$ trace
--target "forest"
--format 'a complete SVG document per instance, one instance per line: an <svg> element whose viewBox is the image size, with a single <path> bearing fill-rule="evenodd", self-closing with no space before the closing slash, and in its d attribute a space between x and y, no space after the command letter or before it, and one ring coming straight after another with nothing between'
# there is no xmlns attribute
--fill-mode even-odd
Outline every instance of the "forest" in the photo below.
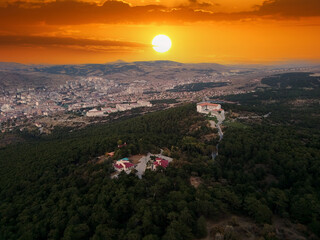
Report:
<svg viewBox="0 0 320 240"><path fill-rule="evenodd" d="M196 92L209 88L213 88L225 86L229 83L226 82L198 82L200 83L195 83L180 85L174 87L174 88L166 91L171 92L186 92L184 91L192 92Z"/></svg>
<svg viewBox="0 0 320 240"><path fill-rule="evenodd" d="M281 218L305 227L301 234L307 239L318 239L320 235L320 142L318 88L314 86L308 90L293 87L283 89L266 84L266 87L249 94L226 96L225 99L234 101L240 104L224 104L227 114L226 124L223 128L224 137L219 146L219 156L214 160L210 157L217 139L208 140L204 136L217 133L207 125L206 118L196 112L195 104L191 103L173 108L107 124L96 125L70 133L68 129L57 129L50 136L34 136L23 133L24 142L7 146L0 149L0 239L142 239L146 240L159 239L200 239L208 235L207 226L208 221L218 221L230 215L245 216L249 218L259 226L272 225L275 218ZM141 180L134 174L122 174L116 179L111 179L110 175L113 171L111 160L98 165L94 159L106 152L117 150L118 140L127 141L127 147L118 151L119 156L150 152L157 153L163 148L174 160L167 169L160 168L156 172L147 171ZM260 115L270 112L270 116L257 121L236 119L233 114L244 115L249 113ZM281 233L271 230L257 233L261 239L284 239ZM198 177L201 183L197 188L190 184L190 177ZM224 239L241 239L237 234L229 235Z"/></svg>

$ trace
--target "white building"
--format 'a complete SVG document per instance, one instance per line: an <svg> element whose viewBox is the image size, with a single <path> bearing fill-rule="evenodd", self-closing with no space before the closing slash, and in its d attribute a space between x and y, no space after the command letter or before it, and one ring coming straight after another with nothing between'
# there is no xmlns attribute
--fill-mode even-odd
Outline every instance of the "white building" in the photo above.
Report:
<svg viewBox="0 0 320 240"><path fill-rule="evenodd" d="M137 102L140 106L151 107L152 107L152 105L149 101L139 100Z"/></svg>
<svg viewBox="0 0 320 240"><path fill-rule="evenodd" d="M134 87L130 86L127 90L127 93L130 94L142 94L143 93L143 89L140 87Z"/></svg>
<svg viewBox="0 0 320 240"><path fill-rule="evenodd" d="M130 110L134 108L143 107L152 107L152 104L148 101L139 100L138 102L137 100L137 103L121 104L116 104L116 109L119 111L123 111Z"/></svg>
<svg viewBox="0 0 320 240"><path fill-rule="evenodd" d="M119 111L124 111L132 109L133 108L129 105L131 104L116 104L116 109Z"/></svg>
<svg viewBox="0 0 320 240"><path fill-rule="evenodd" d="M223 109L222 109L220 104L216 104L208 102L201 102L197 104L197 112L202 113L208 115L215 116L219 122L222 122L224 119L225 121L225 113Z"/></svg>
<svg viewBox="0 0 320 240"><path fill-rule="evenodd" d="M104 112L102 111L100 111L96 109L93 109L89 111L86 113L87 118L88 117L98 117L105 116Z"/></svg>
<svg viewBox="0 0 320 240"><path fill-rule="evenodd" d="M208 114L214 112L221 112L225 110L222 109L220 104L216 104L208 102L202 102L197 104L197 112L202 113Z"/></svg>
<svg viewBox="0 0 320 240"><path fill-rule="evenodd" d="M102 106L101 111L108 113L111 113L119 111L115 108L107 107L103 107Z"/></svg>
<svg viewBox="0 0 320 240"><path fill-rule="evenodd" d="M197 104L197 112L214 116L216 116L219 121L221 120L222 122L225 118L225 113L223 109L222 109L220 104L216 104L208 102L201 102Z"/></svg>
<svg viewBox="0 0 320 240"><path fill-rule="evenodd" d="M9 104L5 104L1 106L1 111L4 112L12 112L13 110L13 109Z"/></svg>

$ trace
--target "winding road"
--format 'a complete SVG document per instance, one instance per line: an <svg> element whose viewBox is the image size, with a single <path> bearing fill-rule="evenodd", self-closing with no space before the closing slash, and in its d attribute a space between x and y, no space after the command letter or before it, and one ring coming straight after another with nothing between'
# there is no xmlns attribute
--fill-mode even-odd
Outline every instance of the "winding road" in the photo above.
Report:
<svg viewBox="0 0 320 240"><path fill-rule="evenodd" d="M216 146L216 152L212 152L212 154L211 154L213 161L218 155L218 150L219 144L223 138L223 133L220 126L225 118L219 118L218 123L215 124L215 122L211 120L209 121L212 127L214 127L215 126L218 130L219 137L219 141L217 145Z"/></svg>

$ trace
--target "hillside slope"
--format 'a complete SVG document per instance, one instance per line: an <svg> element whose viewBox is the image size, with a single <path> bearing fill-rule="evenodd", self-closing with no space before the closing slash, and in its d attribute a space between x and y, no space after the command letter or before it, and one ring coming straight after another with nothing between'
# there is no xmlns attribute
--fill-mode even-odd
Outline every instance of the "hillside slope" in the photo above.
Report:
<svg viewBox="0 0 320 240"><path fill-rule="evenodd" d="M319 114L317 89L279 89L270 87L249 94L229 96L225 99L238 102L242 105L223 104L228 114L223 127L224 137L219 146L219 156L213 161L211 154L216 144L216 131L210 128L204 117L197 113L194 103L109 124L92 126L69 134L65 129L57 129L51 136L29 139L18 145L10 145L0 150L0 239L179 239L200 239L204 237L212 238L218 236L230 239L319 239L320 201L319 175L320 167L320 134L317 122ZM175 160L166 168L153 172L147 171L141 180L134 174L121 174L118 179L111 179L109 175L113 172L112 159L97 165L97 157L107 152L116 151L119 156L149 152L158 153L161 148ZM119 149L117 145L118 140L127 141L127 147Z"/></svg>

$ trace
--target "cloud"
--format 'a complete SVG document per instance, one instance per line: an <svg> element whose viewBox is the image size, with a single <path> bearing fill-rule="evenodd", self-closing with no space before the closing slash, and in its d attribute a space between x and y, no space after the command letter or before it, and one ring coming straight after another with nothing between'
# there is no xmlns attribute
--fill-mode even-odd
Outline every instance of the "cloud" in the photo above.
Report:
<svg viewBox="0 0 320 240"><path fill-rule="evenodd" d="M103 51L107 52L126 51L135 51L143 49L151 46L147 44L138 43L134 42L128 42L108 40L102 40L86 39L67 37L61 37L39 36L26 36L22 35L18 36L10 35L0 35L0 47L9 46L14 46L37 47L62 47L67 48L80 49L88 51Z"/></svg>
<svg viewBox="0 0 320 240"><path fill-rule="evenodd" d="M257 11L259 15L278 15L290 17L307 17L320 16L320 0L267 0L259 7L258 11Z"/></svg>
<svg viewBox="0 0 320 240"><path fill-rule="evenodd" d="M102 6L95 3L76 1L68 0L70 1L61 1L38 3L15 2L9 3L5 6L0 7L0 26L37 24L56 25L71 25L96 23L113 24L125 24L129 23L138 24L163 23L170 24L178 24L188 22L206 21L223 20L231 17L227 14L214 14L208 11L201 11L200 5L205 10L203 6L208 4L195 1L189 2L188 6L180 6L173 8L158 5L132 6L127 3L120 1L106 1ZM197 9L193 8L197 5Z"/></svg>
<svg viewBox="0 0 320 240"><path fill-rule="evenodd" d="M188 2L188 6L192 8L200 9L204 9L211 8L217 6L219 6L219 4L215 4L208 2L204 2L197 0L189 0Z"/></svg>
<svg viewBox="0 0 320 240"><path fill-rule="evenodd" d="M212 12L212 4L197 0L189 0L188 4L184 6L179 6L174 8L158 5L133 6L127 3L120 1L106 1L101 5L94 2L87 2L71 0L58 0L51 2L23 2L23 1L7 3L0 7L0 26L37 24L54 25L69 25L99 23L108 24L145 24L156 23L177 24L189 22L208 21L226 21L239 20L249 18L257 18L272 17L276 19L296 17L294 18L320 16L320 0L266 0L263 4L258 6L252 11L232 13L220 13Z"/></svg>

